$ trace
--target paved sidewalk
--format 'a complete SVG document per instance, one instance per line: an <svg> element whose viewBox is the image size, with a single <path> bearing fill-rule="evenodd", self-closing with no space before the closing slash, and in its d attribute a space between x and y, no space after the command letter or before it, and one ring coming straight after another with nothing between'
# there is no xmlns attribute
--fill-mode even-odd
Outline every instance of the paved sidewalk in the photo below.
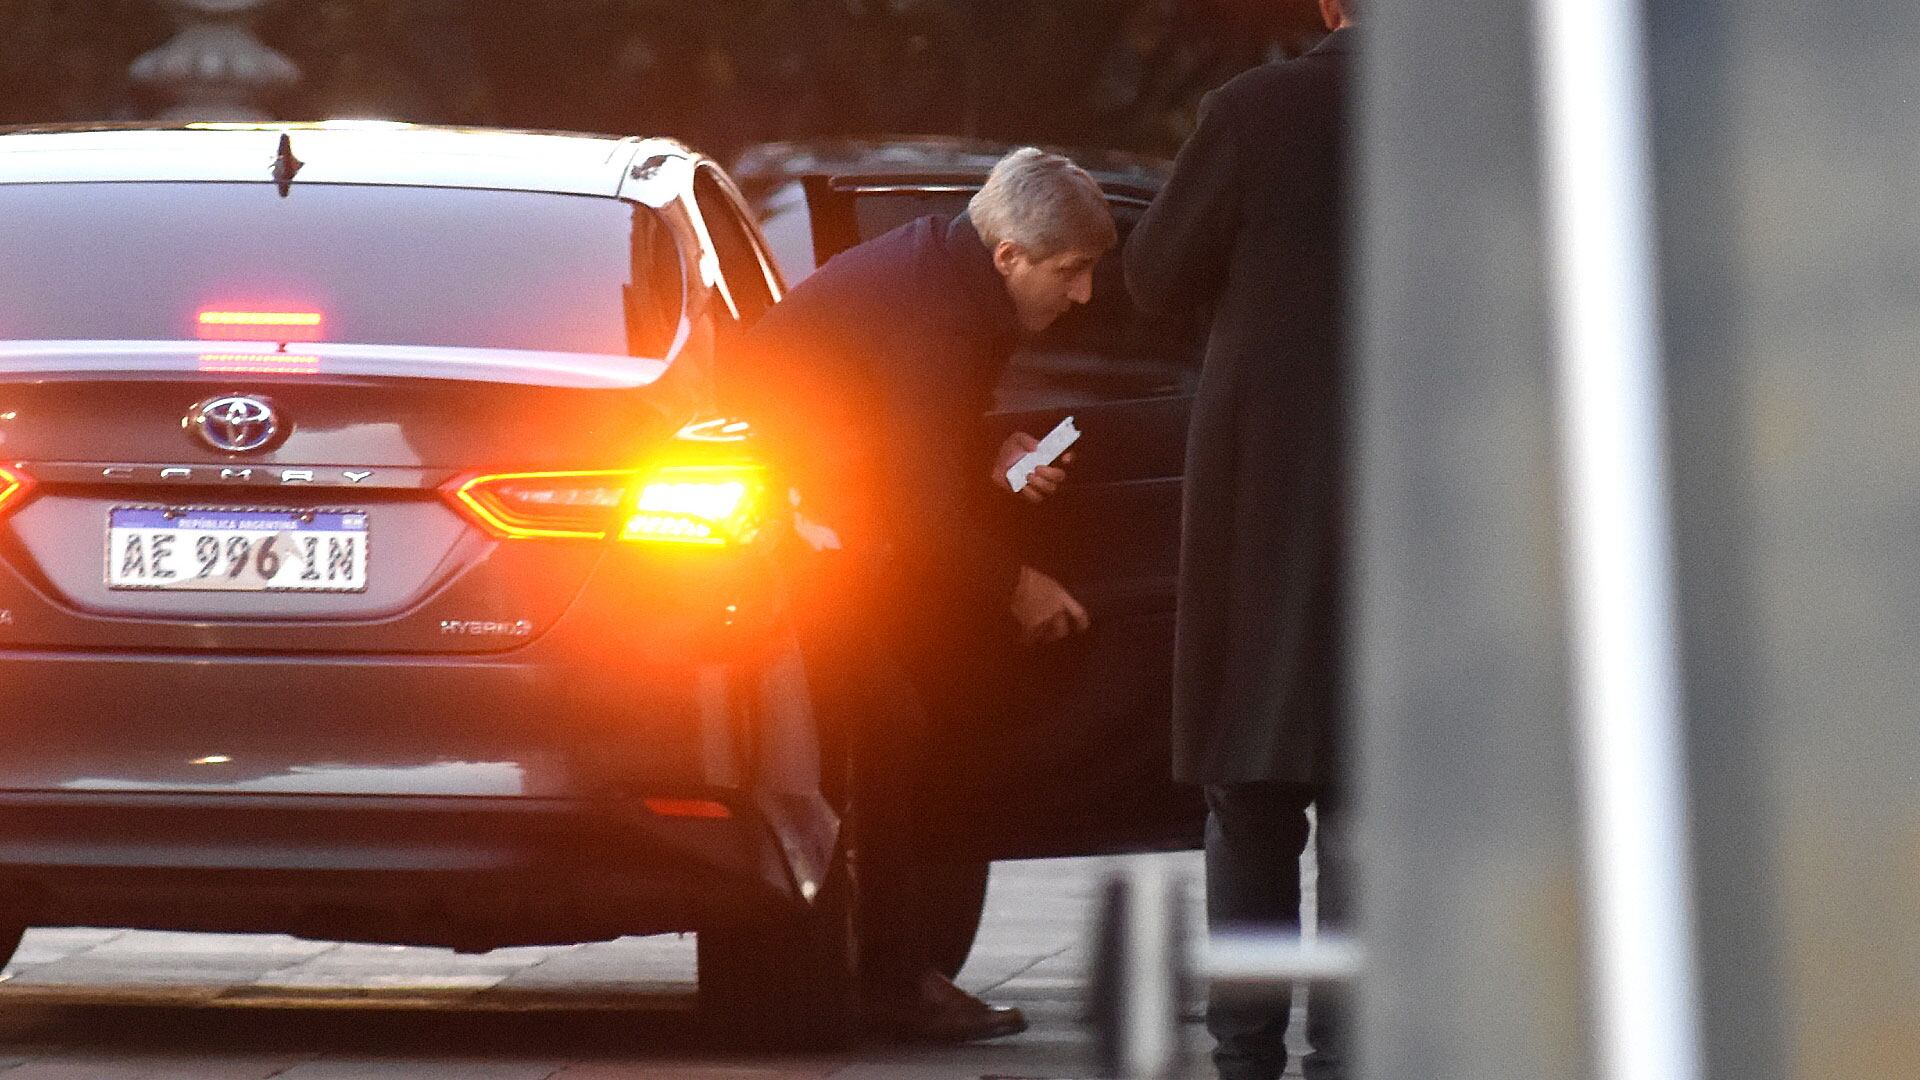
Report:
<svg viewBox="0 0 1920 1080"><path fill-rule="evenodd" d="M561 948L508 949L464 957L443 950L302 941L282 936L177 934L122 930L35 929L0 978L0 1080L552 1080L780 1080L831 1077L847 1080L973 1080L980 1077L1047 1078L1090 1076L1087 1035L1078 1023L1087 961L1086 940L1097 891L1116 861L1087 859L1004 864L994 874L986 926L961 983L991 999L1024 1007L1036 1025L1022 1037L965 1048L877 1049L831 1057L758 1057L718 1054L700 1044L692 1024L693 938L638 938ZM1157 856L1191 876L1197 900L1198 855ZM1202 1033L1193 1025L1196 1060Z"/></svg>

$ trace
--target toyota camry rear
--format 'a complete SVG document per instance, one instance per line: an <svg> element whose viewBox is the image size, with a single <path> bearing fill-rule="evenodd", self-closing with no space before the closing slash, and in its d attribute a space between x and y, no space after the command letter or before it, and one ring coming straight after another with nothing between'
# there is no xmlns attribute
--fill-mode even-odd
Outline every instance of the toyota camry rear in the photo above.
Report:
<svg viewBox="0 0 1920 1080"><path fill-rule="evenodd" d="M716 304L702 236L677 192L691 155L665 142L446 132L218 129L0 134L0 696L8 747L0 757L0 921L298 933L479 948L745 922L814 897L834 852L835 819L820 796L811 718L767 549L770 485L741 429L706 410Z"/></svg>

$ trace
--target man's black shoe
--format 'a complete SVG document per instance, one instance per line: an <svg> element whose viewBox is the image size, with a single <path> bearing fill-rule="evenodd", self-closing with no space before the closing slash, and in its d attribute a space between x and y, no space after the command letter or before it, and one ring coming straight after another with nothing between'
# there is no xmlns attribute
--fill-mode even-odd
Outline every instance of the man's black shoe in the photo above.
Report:
<svg viewBox="0 0 1920 1080"><path fill-rule="evenodd" d="M1019 1008L992 1005L961 989L941 974L930 969L919 975L910 1001L884 1003L877 1008L877 1017L883 1030L899 1039L920 1042L961 1043L1018 1035L1028 1029L1027 1019Z"/></svg>

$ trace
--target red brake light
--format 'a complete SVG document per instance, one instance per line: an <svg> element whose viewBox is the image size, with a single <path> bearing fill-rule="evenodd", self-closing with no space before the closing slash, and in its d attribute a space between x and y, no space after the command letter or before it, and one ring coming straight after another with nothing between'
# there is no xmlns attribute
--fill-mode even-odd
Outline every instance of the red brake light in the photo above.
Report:
<svg viewBox="0 0 1920 1080"><path fill-rule="evenodd" d="M10 511L25 501L33 486L33 481L23 472L15 468L0 466L0 515Z"/></svg>
<svg viewBox="0 0 1920 1080"><path fill-rule="evenodd" d="M584 471L489 474L458 481L450 490L451 499L481 526L500 538L604 539L617 521L618 510L625 504L637 474L631 471Z"/></svg>
<svg viewBox="0 0 1920 1080"><path fill-rule="evenodd" d="M319 339L324 315L314 311L282 310L247 310L203 309L196 314L197 331L201 338L219 340L313 341Z"/></svg>
<svg viewBox="0 0 1920 1080"><path fill-rule="evenodd" d="M282 312L205 310L199 313L198 322L203 325L284 326L305 326L318 327L322 319L321 314L316 312Z"/></svg>

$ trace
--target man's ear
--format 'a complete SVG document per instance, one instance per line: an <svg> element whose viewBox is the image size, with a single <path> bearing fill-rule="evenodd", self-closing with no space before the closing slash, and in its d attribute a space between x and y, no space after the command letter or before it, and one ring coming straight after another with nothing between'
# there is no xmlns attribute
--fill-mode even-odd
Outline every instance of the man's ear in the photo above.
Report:
<svg viewBox="0 0 1920 1080"><path fill-rule="evenodd" d="M992 259L996 268L1003 277L1011 277L1017 261L1026 261L1026 251L1012 240L1002 240L995 247L992 253Z"/></svg>

